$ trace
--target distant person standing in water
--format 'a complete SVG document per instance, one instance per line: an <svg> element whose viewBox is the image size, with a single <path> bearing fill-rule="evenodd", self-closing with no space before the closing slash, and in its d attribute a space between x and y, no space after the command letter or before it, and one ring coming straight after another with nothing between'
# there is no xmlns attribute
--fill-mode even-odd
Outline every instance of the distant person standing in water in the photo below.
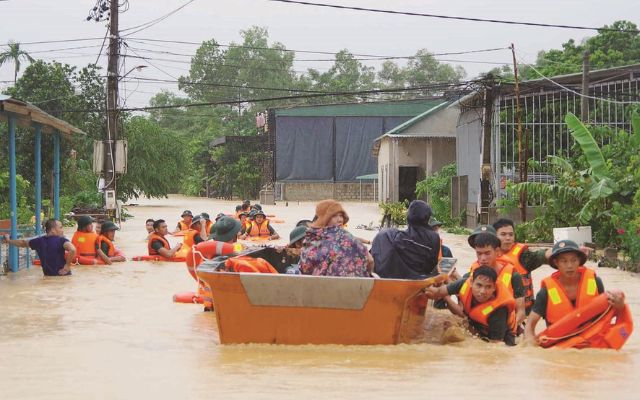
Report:
<svg viewBox="0 0 640 400"><path fill-rule="evenodd" d="M11 245L19 247L30 248L36 251L40 260L43 272L45 276L58 276L71 275L71 270L70 266L76 256L76 250L73 245L64 235L62 223L56 219L50 219L45 222L45 235L30 239L9 239L7 234L3 235L4 239Z"/></svg>

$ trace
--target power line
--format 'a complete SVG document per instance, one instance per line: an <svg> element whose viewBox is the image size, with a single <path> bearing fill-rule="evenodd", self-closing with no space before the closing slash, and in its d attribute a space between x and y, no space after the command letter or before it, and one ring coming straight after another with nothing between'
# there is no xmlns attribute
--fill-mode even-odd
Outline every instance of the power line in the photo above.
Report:
<svg viewBox="0 0 640 400"><path fill-rule="evenodd" d="M85 41L97 40L101 40L104 38L100 37L96 37L94 38L86 38L68 39L58 40L44 41L24 42L20 42L20 46L27 45L43 44L60 43L67 43ZM7 46L10 44L8 43L3 43L2 46Z"/></svg>
<svg viewBox="0 0 640 400"><path fill-rule="evenodd" d="M428 52L428 55L435 57L441 56L458 55L491 52L510 49L507 46L502 48L496 48L476 50L438 53ZM366 61L414 59L422 57L418 55L406 56L387 56L365 57L360 58L356 55L349 53L354 56L353 60ZM169 51L139 48L137 47L131 47L137 50L145 52L186 57L194 57L197 55L195 54L178 53ZM335 62L336 58L319 58L315 59L295 59L292 61L301 62ZM261 60L261 62L282 62L282 60ZM244 61L244 59L232 58L226 57L226 59L231 59ZM339 53L331 53L336 55Z"/></svg>
<svg viewBox="0 0 640 400"><path fill-rule="evenodd" d="M195 1L196 0L190 0L181 6L165 15L143 24L136 26L120 30L120 32L126 32L124 31L135 30L122 36L127 36L141 31L149 28L164 20L182 9Z"/></svg>
<svg viewBox="0 0 640 400"><path fill-rule="evenodd" d="M332 92L311 94L287 96L282 96L262 98L242 99L224 100L212 102L204 102L175 105L150 106L140 107L121 108L119 111L143 111L165 109L185 108L209 106L222 105L235 105L239 103L253 103L274 101L302 99L341 96L356 96L370 94L401 93L404 92L428 90L444 90L443 84L437 85L427 85L402 88L380 89L376 89L346 92ZM479 81L475 80L458 83L449 84L446 88L452 89L456 87L465 86ZM85 112L95 112L100 110L86 109L88 110L58 110L61 112L78 113Z"/></svg>
<svg viewBox="0 0 640 400"><path fill-rule="evenodd" d="M445 19L460 20L474 22L481 22L503 24L531 26L539 27L586 30L633 33L640 33L640 30L589 27L559 24L552 24L532 22L505 20L489 19L470 17L451 16L434 14L401 11L367 8L310 2L305 1L285 0L270 0L268 1L276 2L329 8L360 11L389 14L412 16Z"/></svg>
<svg viewBox="0 0 640 400"><path fill-rule="evenodd" d="M325 51L319 51L299 49L281 48L254 46L248 46L232 44L225 44L215 43L215 46L230 48L240 48L252 50L264 50L280 52L289 52L313 54L336 55L341 52ZM450 52L428 53L435 56L457 55L498 51L503 50L508 50L510 47L496 47L492 48ZM201 46L204 42L195 42L172 40L145 38L134 38L128 37L127 41L142 42L165 43L194 45ZM417 56L397 56L373 54L353 53L349 53L355 57L368 57L376 59L395 58L411 58ZM175 55L185 55L179 53Z"/></svg>
<svg viewBox="0 0 640 400"><path fill-rule="evenodd" d="M582 98L584 98L601 101L614 104L639 104L639 101L625 101L613 100L605 98L587 95L579 92L563 85L546 76L536 69L533 65L522 62L520 58L519 63L526 66L530 68L540 76L540 77L554 85L564 90Z"/></svg>

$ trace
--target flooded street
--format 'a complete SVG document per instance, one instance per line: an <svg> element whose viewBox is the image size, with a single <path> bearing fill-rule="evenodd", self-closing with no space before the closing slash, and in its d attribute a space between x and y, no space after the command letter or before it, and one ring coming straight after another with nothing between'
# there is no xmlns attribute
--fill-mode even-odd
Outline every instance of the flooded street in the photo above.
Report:
<svg viewBox="0 0 640 400"><path fill-rule="evenodd" d="M335 346L219 345L214 313L203 313L200 305L172 303L172 294L195 289L196 283L188 274L184 263L128 262L101 267L76 266L70 278L43 278L39 266L0 278L0 399L211 399L292 399L339 398L352 399L431 398L437 395L458 398L633 399L640 388L636 375L640 368L640 334L636 332L621 351L587 350L557 351L489 344L473 339L451 345L422 344L389 346ZM125 222L116 236L116 244L129 257L146 253L144 224L147 218L165 218L172 228L184 209L215 215L219 212L232 213L236 203L178 196L159 200L140 200L140 205L127 208L134 217ZM597 271L607 288L620 288L625 292L636 322L640 322L640 276L609 269L601 269ZM266 206L265 211L286 221L273 227L286 239L297 220L313 218L315 203ZM350 216L349 230L357 236L371 239L376 232L356 229L357 225L379 220L377 204L343 203ZM444 234L445 242L459 259L458 270L466 270L474 257L465 237ZM535 286L553 270L545 266L534 273ZM69 238L74 228L66 230Z"/></svg>

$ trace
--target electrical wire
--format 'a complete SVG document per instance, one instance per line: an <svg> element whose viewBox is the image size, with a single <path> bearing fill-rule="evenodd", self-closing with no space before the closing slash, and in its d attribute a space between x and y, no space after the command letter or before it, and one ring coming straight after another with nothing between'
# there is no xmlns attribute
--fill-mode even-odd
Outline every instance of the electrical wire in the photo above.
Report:
<svg viewBox="0 0 640 400"><path fill-rule="evenodd" d="M521 61L521 58L518 64L524 65L530 68L535 72L543 79L560 88L577 96L586 98L605 102L615 104L639 104L639 101L625 101L613 100L605 98L587 95L579 92L563 85L544 75L537 69L532 65Z"/></svg>
<svg viewBox="0 0 640 400"><path fill-rule="evenodd" d="M531 22L507 20L489 19L470 17L451 16L435 14L389 10L339 5L291 0L267 0L273 2L286 3L290 4L310 6L369 12L400 15L456 20L502 24L532 26L537 27L569 29L586 30L619 32L632 33L640 33L640 30L589 27L585 26L580 26L560 24L554 24Z"/></svg>
<svg viewBox="0 0 640 400"><path fill-rule="evenodd" d="M151 106L123 108L118 111L144 111L162 109L187 108L220 105L234 105L239 103L254 103L272 101L314 98L342 96L354 96L370 94L398 93L415 91L432 90L443 90L468 85L469 83L478 82L478 80L464 82L418 86L412 87L381 89L374 89L358 91L340 92L331 92L311 94L287 96L281 96L262 98L223 100L214 102L205 102L176 105ZM85 110L59 110L62 112L76 113L87 112L95 112L96 110L90 109Z"/></svg>
<svg viewBox="0 0 640 400"><path fill-rule="evenodd" d="M161 22L182 9L195 1L196 0L190 0L181 6L165 15L143 24L137 26L121 29L120 33L132 30L134 31L121 36L128 36L147 29Z"/></svg>

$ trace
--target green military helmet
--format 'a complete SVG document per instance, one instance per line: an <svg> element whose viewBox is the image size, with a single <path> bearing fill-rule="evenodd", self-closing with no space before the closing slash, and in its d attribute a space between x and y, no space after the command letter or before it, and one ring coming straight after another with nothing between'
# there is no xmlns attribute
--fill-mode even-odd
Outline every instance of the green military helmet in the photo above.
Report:
<svg viewBox="0 0 640 400"><path fill-rule="evenodd" d="M556 269L555 260L560 254L571 252L576 252L580 260L580 265L584 265L587 260L587 256L574 241L568 240L561 240L554 244L550 258L549 263L550 266Z"/></svg>
<svg viewBox="0 0 640 400"><path fill-rule="evenodd" d="M472 233L468 238L468 242L471 247L475 247L475 237L480 234L483 233L487 233L497 237L497 233L495 229L492 225L480 225L476 227Z"/></svg>
<svg viewBox="0 0 640 400"><path fill-rule="evenodd" d="M306 234L307 228L306 226L298 226L291 231L290 236L290 240L289 245L292 245L298 241L304 238Z"/></svg>
<svg viewBox="0 0 640 400"><path fill-rule="evenodd" d="M110 221L105 221L101 226L101 233L105 233L112 230L119 230L119 227L114 223Z"/></svg>

